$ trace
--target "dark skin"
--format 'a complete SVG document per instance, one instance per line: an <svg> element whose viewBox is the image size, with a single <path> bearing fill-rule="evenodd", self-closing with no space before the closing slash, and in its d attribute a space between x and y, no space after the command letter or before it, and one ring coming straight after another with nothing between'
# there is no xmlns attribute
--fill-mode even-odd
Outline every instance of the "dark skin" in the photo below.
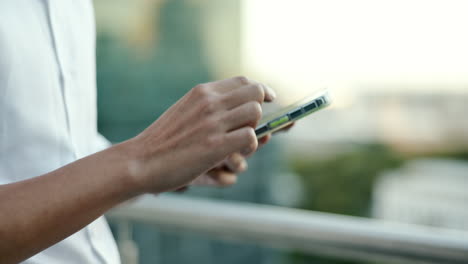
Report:
<svg viewBox="0 0 468 264"><path fill-rule="evenodd" d="M172 191L191 184L205 184L217 186L226 186L236 183L237 174L247 169L246 158L257 150L258 144L264 144L270 139L269 135L258 142L254 130L262 114L261 103L274 100L274 91L262 84L240 76L229 79L198 85L167 110L161 117L140 134L133 138L97 153L81 159L49 173L26 180L0 186L0 259L0 263L17 263L24 260L75 233L115 206L142 194Z"/></svg>

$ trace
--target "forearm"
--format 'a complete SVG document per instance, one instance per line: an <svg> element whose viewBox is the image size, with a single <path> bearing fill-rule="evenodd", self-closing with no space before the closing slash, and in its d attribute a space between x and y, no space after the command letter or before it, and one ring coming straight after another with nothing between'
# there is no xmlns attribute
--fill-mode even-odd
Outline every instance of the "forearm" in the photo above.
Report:
<svg viewBox="0 0 468 264"><path fill-rule="evenodd" d="M0 186L0 263L15 263L27 258L60 241L79 230L100 216L109 209L122 202L139 194L128 173L128 163L129 159L125 145L118 145L109 149L82 159L68 165L50 173L24 181Z"/></svg>
<svg viewBox="0 0 468 264"><path fill-rule="evenodd" d="M217 166L234 153L242 153L246 155L255 151L258 145L254 129L262 114L260 105L264 100L271 101L274 97L269 88L243 77L237 77L196 86L169 109L155 122L133 139L75 162L48 174L24 181L0 186L0 263L15 263L29 257L58 242L82 228L114 206L141 193L159 193L177 189L188 184L200 175Z"/></svg>

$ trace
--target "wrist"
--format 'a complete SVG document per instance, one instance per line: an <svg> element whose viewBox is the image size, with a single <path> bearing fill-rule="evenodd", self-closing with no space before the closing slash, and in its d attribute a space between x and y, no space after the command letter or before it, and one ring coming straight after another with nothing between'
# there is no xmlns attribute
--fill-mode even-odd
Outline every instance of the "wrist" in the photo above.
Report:
<svg viewBox="0 0 468 264"><path fill-rule="evenodd" d="M144 158L140 156L141 151L138 151L138 147L136 142L132 139L126 141L119 144L113 146L109 149L115 153L116 159L115 164L121 171L122 180L127 191L130 195L135 196L143 194L148 192L145 187L146 185L144 181Z"/></svg>

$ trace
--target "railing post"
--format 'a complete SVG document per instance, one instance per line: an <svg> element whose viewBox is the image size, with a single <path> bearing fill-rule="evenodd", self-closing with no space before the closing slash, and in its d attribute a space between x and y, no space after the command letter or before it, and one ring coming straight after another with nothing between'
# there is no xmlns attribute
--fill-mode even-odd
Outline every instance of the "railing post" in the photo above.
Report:
<svg viewBox="0 0 468 264"><path fill-rule="evenodd" d="M118 221L117 224L118 237L118 241L117 241L121 257L122 264L138 264L139 260L139 252L137 244L133 241L132 236L132 228L131 224L127 221L123 220L124 221Z"/></svg>

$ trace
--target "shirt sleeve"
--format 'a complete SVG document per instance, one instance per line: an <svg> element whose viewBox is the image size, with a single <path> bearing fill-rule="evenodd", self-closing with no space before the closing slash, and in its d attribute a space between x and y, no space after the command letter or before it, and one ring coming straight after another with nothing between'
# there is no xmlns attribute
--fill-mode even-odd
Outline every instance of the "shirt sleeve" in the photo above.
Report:
<svg viewBox="0 0 468 264"><path fill-rule="evenodd" d="M94 141L94 153L101 151L108 148L113 144L101 134L99 133L97 133L97 134Z"/></svg>

